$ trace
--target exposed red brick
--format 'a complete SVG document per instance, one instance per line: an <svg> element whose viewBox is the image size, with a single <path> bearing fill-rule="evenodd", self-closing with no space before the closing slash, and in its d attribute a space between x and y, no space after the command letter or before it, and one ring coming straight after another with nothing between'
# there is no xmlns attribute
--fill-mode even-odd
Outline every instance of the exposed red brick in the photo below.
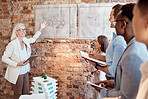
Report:
<svg viewBox="0 0 148 99"><path fill-rule="evenodd" d="M48 56L52 56L52 54L50 53L45 53L45 56L48 57Z"/></svg>
<svg viewBox="0 0 148 99"><path fill-rule="evenodd" d="M8 11L8 7L2 7L3 12L4 11Z"/></svg>
<svg viewBox="0 0 148 99"><path fill-rule="evenodd" d="M0 93L4 93L4 90L0 90ZM2 95L1 94L1 96L2 96Z"/></svg>
<svg viewBox="0 0 148 99"><path fill-rule="evenodd" d="M80 62L78 58L74 58L74 60L73 58L74 62Z"/></svg>
<svg viewBox="0 0 148 99"><path fill-rule="evenodd" d="M14 15L13 18L13 19L17 19L18 17L18 15Z"/></svg>
<svg viewBox="0 0 148 99"><path fill-rule="evenodd" d="M74 99L74 96L68 98L73 99Z"/></svg>
<svg viewBox="0 0 148 99"><path fill-rule="evenodd" d="M31 26L35 26L35 23L31 23Z"/></svg>
<svg viewBox="0 0 148 99"><path fill-rule="evenodd" d="M29 1L27 0L17 0L20 1Z"/></svg>
<svg viewBox="0 0 148 99"><path fill-rule="evenodd" d="M21 14L30 14L31 12L31 10L23 10L22 9Z"/></svg>
<svg viewBox="0 0 148 99"><path fill-rule="evenodd" d="M10 29L6 28L1 28L0 30L3 32L10 31Z"/></svg>
<svg viewBox="0 0 148 99"><path fill-rule="evenodd" d="M56 4L67 4L68 2L68 0L56 0Z"/></svg>
<svg viewBox="0 0 148 99"><path fill-rule="evenodd" d="M3 19L3 16L0 15L0 19Z"/></svg>
<svg viewBox="0 0 148 99"><path fill-rule="evenodd" d="M7 68L6 67L2 69L4 70L5 72Z"/></svg>
<svg viewBox="0 0 148 99"><path fill-rule="evenodd" d="M1 75L0 74L0 78L3 78L5 76Z"/></svg>
<svg viewBox="0 0 148 99"><path fill-rule="evenodd" d="M4 24L10 23L10 20L3 20L1 21L3 25Z"/></svg>
<svg viewBox="0 0 148 99"><path fill-rule="evenodd" d="M7 2L7 0L2 0L2 2Z"/></svg>
<svg viewBox="0 0 148 99"><path fill-rule="evenodd" d="M76 97L76 99L83 99L80 97Z"/></svg>
<svg viewBox="0 0 148 99"><path fill-rule="evenodd" d="M4 16L5 15L9 15L9 11L3 11Z"/></svg>
<svg viewBox="0 0 148 99"><path fill-rule="evenodd" d="M68 75L67 80L72 80L72 78L73 77L69 76Z"/></svg>
<svg viewBox="0 0 148 99"><path fill-rule="evenodd" d="M5 24L2 25L4 28L8 28L10 25L9 22ZM1 26L1 25L0 26Z"/></svg>
<svg viewBox="0 0 148 99"><path fill-rule="evenodd" d="M7 7L8 5L8 3L2 3L2 6Z"/></svg>
<svg viewBox="0 0 148 99"><path fill-rule="evenodd" d="M28 6L24 6L23 9L23 10L27 10L28 8Z"/></svg>
<svg viewBox="0 0 148 99"><path fill-rule="evenodd" d="M72 93L70 92L65 93L68 95L66 96L72 96Z"/></svg>
<svg viewBox="0 0 148 99"><path fill-rule="evenodd" d="M37 44L32 47L37 48L43 47L41 45Z"/></svg>
<svg viewBox="0 0 148 99"><path fill-rule="evenodd" d="M63 99L61 94L61 97L59 94L57 98L58 99Z"/></svg>
<svg viewBox="0 0 148 99"><path fill-rule="evenodd" d="M76 2L76 0L69 0L70 5L71 4L75 4Z"/></svg>
<svg viewBox="0 0 148 99"><path fill-rule="evenodd" d="M67 88L72 88L72 85L67 84Z"/></svg>
<svg viewBox="0 0 148 99"><path fill-rule="evenodd" d="M79 88L79 85L73 85L73 88Z"/></svg>
<svg viewBox="0 0 148 99"><path fill-rule="evenodd" d="M7 90L12 90L12 87L7 87Z"/></svg>
<svg viewBox="0 0 148 99"><path fill-rule="evenodd" d="M95 3L95 0L82 0L82 2L89 3Z"/></svg>
<svg viewBox="0 0 148 99"><path fill-rule="evenodd" d="M4 14L3 19L9 19L11 17L9 15L5 15Z"/></svg>

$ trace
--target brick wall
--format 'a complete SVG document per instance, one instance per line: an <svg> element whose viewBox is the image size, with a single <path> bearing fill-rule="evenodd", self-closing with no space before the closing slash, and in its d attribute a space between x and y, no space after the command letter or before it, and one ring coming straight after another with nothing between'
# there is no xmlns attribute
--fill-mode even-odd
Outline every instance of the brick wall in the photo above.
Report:
<svg viewBox="0 0 148 99"><path fill-rule="evenodd" d="M58 80L59 87L58 90L58 99L78 99L91 98L93 94L92 89L91 87L86 84L86 81L92 79L92 76L90 72L90 65L82 58L81 57L79 51L82 50L88 50L88 46L91 40L83 40L61 39L39 39L38 38L37 43L31 45L32 47L32 54L36 54L40 56L36 60L33 64L32 67L30 74L30 81L33 76L37 76L41 75L41 73L45 72L48 76L52 77ZM88 3L110 2L117 2L118 0L0 0L0 93L1 93L9 95L13 95L13 93L12 88L10 83L4 79L6 68L7 65L1 62L1 58L5 49L6 46L10 40L12 29L15 24L19 22L21 22L25 24L27 29L27 37L31 37L34 33L35 27L34 29L35 23L34 9L33 5L59 4L78 4L83 2ZM125 0L119 0L121 2L125 2ZM130 1L132 0L128 0L128 2Z"/></svg>

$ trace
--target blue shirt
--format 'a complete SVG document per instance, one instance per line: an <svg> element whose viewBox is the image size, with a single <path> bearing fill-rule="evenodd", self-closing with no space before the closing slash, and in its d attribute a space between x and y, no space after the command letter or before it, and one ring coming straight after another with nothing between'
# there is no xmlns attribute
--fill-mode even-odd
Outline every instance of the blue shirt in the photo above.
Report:
<svg viewBox="0 0 148 99"><path fill-rule="evenodd" d="M117 65L118 62L120 58L126 47L127 46L126 41L125 41L123 36L117 35L114 33L113 34L113 40L112 41L106 50L106 64L110 66L109 67L108 69L110 74L112 74L107 76L111 77L115 77L115 73Z"/></svg>

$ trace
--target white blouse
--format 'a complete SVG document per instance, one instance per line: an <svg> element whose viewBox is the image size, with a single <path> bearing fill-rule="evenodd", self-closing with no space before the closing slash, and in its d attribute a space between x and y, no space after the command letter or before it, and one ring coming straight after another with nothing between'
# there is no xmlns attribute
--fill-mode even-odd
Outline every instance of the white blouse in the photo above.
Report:
<svg viewBox="0 0 148 99"><path fill-rule="evenodd" d="M25 44L24 43L24 47L22 51L21 49L21 61L27 60L28 56L28 55ZM30 71L30 64L29 63L24 66L21 66L21 69L19 75L25 74L26 73Z"/></svg>

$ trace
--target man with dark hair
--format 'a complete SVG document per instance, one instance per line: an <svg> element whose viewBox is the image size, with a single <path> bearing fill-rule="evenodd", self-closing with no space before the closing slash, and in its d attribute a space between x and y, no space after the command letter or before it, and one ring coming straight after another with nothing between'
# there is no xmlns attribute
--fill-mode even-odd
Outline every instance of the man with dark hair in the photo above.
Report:
<svg viewBox="0 0 148 99"><path fill-rule="evenodd" d="M116 19L116 24L115 26L117 34L123 36L127 44L128 44L125 50L118 63L116 70L115 78L114 82L114 88L112 89L105 89L112 85L113 87L113 83L112 83L109 81L101 81L95 84L98 84L103 83L105 88L100 88L93 86L96 90L100 91L102 97L116 97L121 96L121 99L135 99L136 97L140 81L141 75L139 68L141 63L147 60L148 55L146 47L144 44L135 41L134 35L132 27L132 19L133 15L132 13L134 6L133 2L129 4L123 5L123 6Z"/></svg>
<svg viewBox="0 0 148 99"><path fill-rule="evenodd" d="M133 15L134 13L133 22L133 28L136 40L140 42L145 43L148 49L148 0L139 0L134 8ZM145 61L142 65L141 63L140 70L142 74L142 78L141 80L139 89L136 99L147 99L148 97L148 75L147 77L148 73L148 60L146 63Z"/></svg>

